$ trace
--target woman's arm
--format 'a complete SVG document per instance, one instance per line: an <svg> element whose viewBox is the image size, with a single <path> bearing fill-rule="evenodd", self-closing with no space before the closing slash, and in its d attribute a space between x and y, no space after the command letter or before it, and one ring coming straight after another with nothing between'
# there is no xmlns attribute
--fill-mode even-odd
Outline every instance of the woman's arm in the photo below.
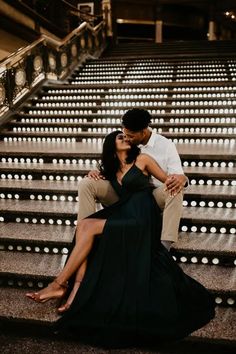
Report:
<svg viewBox="0 0 236 354"><path fill-rule="evenodd" d="M150 156L142 153L142 154L139 155L136 160L136 164L144 173L146 172L159 180L164 183L165 183L166 179L167 179L167 175L161 168L155 160Z"/></svg>

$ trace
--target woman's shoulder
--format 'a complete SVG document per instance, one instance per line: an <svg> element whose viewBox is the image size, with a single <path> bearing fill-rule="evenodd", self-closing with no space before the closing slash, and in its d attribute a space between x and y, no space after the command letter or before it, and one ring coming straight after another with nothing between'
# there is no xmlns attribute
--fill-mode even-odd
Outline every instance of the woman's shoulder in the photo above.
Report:
<svg viewBox="0 0 236 354"><path fill-rule="evenodd" d="M136 160L142 162L147 162L151 160L153 160L153 158L149 155L145 153L140 153L137 158Z"/></svg>

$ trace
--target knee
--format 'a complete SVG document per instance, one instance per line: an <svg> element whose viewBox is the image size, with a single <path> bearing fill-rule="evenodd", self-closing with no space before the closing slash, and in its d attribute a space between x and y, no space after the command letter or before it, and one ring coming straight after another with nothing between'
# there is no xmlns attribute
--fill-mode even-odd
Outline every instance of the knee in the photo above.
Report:
<svg viewBox="0 0 236 354"><path fill-rule="evenodd" d="M90 193L93 189L93 184L94 180L90 178L86 177L84 177L80 182L78 187L79 193L87 192L90 191Z"/></svg>

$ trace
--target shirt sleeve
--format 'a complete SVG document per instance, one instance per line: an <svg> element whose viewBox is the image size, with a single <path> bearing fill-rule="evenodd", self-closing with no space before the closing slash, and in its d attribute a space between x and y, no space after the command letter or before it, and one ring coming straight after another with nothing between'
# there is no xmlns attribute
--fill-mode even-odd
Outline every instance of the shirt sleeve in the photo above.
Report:
<svg viewBox="0 0 236 354"><path fill-rule="evenodd" d="M170 174L184 174L180 158L175 145L174 143L170 142L170 143L167 149L167 173Z"/></svg>

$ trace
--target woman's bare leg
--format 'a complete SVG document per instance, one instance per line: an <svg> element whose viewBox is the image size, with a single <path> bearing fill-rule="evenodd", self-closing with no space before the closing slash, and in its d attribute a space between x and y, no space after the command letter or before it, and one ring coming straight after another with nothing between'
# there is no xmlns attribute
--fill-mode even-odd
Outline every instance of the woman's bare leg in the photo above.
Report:
<svg viewBox="0 0 236 354"><path fill-rule="evenodd" d="M63 313L69 309L73 301L80 286L87 268L87 258L82 264L77 271L73 287L71 292L67 299L66 303L62 305L58 308L58 312L61 313Z"/></svg>
<svg viewBox="0 0 236 354"><path fill-rule="evenodd" d="M66 286L67 282L71 276L75 273L86 259L92 247L95 236L101 234L103 231L106 220L102 219L83 219L79 224L76 231L76 243L64 268L60 273L55 280L46 287L38 292L31 293L27 293L26 296L38 302L44 302L50 299L55 298L62 298L66 291Z"/></svg>

